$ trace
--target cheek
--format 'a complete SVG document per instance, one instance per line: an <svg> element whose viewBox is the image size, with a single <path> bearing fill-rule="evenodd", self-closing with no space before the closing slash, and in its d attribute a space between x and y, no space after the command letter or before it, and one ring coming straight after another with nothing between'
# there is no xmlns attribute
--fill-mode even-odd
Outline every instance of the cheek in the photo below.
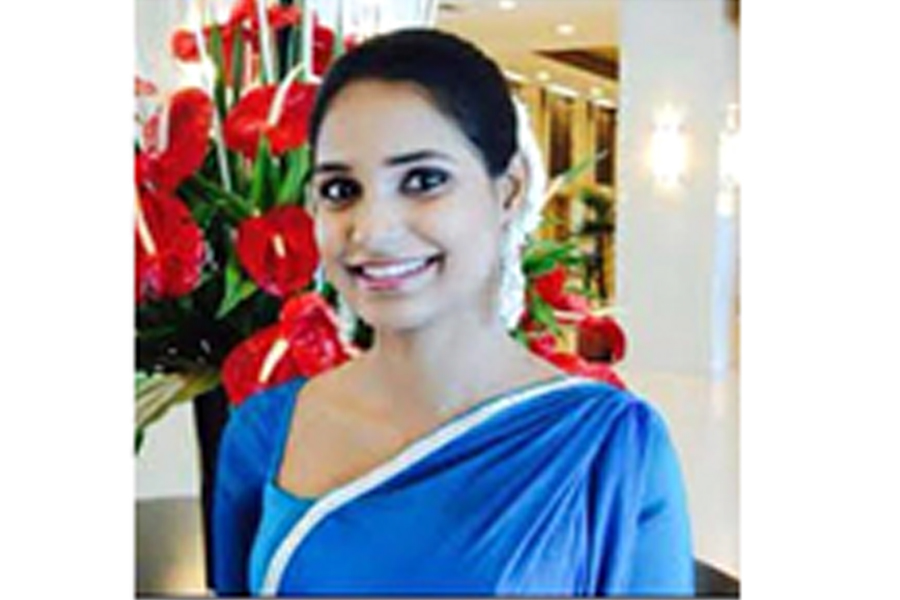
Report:
<svg viewBox="0 0 900 600"><path fill-rule="evenodd" d="M322 217L320 214L315 221L314 233L316 242L326 271L326 276L331 277L335 275L334 270L335 264L340 258L343 247L341 229L339 221L329 217Z"/></svg>

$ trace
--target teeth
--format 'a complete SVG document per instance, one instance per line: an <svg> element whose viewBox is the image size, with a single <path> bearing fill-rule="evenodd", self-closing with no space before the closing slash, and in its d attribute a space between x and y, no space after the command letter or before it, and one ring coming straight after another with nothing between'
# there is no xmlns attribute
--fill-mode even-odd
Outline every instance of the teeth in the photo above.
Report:
<svg viewBox="0 0 900 600"><path fill-rule="evenodd" d="M419 270L426 265L428 259L418 259L390 265L378 266L371 265L362 267L362 273L366 276L374 279L393 278L405 276Z"/></svg>

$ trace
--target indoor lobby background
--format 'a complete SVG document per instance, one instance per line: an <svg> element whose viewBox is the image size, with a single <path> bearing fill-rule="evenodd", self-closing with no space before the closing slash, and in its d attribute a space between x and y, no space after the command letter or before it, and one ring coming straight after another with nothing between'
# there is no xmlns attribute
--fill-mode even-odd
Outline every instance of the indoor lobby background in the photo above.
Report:
<svg viewBox="0 0 900 600"><path fill-rule="evenodd" d="M382 28L434 20L434 25L474 40L501 64L516 95L526 103L551 175L560 173L587 157L606 150L610 153L548 204L541 235L553 239L570 235L595 215L574 190L587 189L613 203L606 234L583 237L584 252L594 259L589 282L601 298L597 308L611 311L627 333L627 355L615 368L631 389L659 409L670 427L685 475L697 558L724 575L740 579L739 540L739 197L738 146L739 122L738 55L740 20L737 2L725 0L471 0L368 2L367 11L377 5ZM193 407L188 403L177 406L151 427L136 459L137 532L137 584L139 593L204 594L202 530L198 501L200 477ZM175 0L136 0L136 71L162 87L178 84L178 73L167 67L166 33L186 19L183 2ZM326 22L336 9L337 0L312 2ZM164 524L178 522L179 544L170 547Z"/></svg>

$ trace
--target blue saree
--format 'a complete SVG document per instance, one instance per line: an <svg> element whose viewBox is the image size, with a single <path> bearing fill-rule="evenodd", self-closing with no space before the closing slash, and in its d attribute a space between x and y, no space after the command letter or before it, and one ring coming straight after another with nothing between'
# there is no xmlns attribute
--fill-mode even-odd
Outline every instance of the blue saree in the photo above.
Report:
<svg viewBox="0 0 900 600"><path fill-rule="evenodd" d="M298 379L251 398L233 412L221 441L213 514L213 579L217 594L380 596L415 595L486 596L490 595L641 596L693 595L693 559L685 497L679 465L662 418L647 404L628 393L598 382L575 378L558 378L482 402L412 444L374 470L319 498L300 498L278 487L276 478L296 396L303 382Z"/></svg>

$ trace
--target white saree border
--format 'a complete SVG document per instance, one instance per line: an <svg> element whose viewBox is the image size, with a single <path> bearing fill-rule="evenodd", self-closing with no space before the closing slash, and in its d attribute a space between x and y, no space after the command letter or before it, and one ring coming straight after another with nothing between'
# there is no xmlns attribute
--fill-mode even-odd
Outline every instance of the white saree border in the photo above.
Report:
<svg viewBox="0 0 900 600"><path fill-rule="evenodd" d="M321 497L294 525L278 546L270 560L259 596L275 596L289 562L300 545L318 523L334 511L389 479L500 412L536 397L590 381L580 377L570 376L502 397L440 427L436 431L411 445L391 459L358 478Z"/></svg>

